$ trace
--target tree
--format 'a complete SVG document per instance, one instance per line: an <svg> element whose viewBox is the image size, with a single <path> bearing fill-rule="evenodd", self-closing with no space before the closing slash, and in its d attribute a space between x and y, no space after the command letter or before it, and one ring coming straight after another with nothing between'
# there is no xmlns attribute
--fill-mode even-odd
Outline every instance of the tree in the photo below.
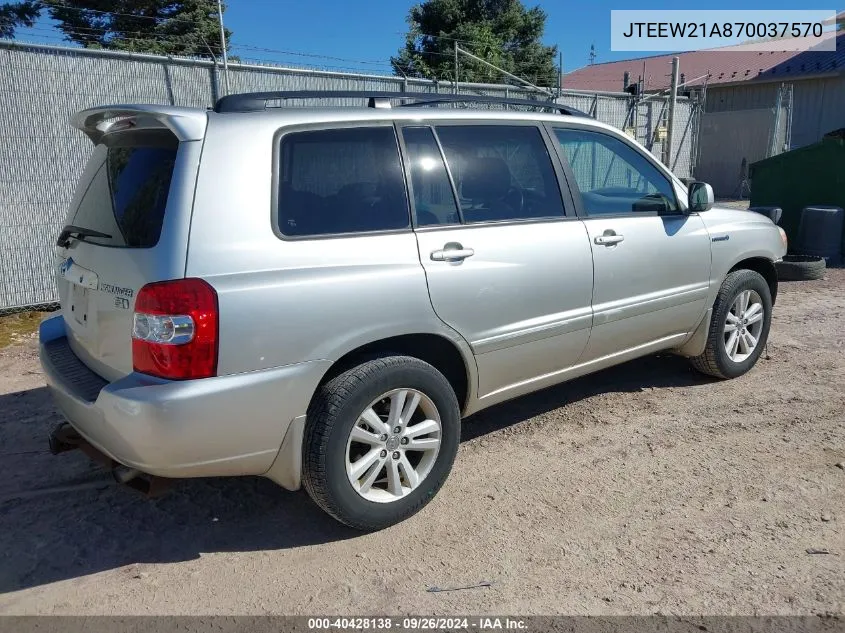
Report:
<svg viewBox="0 0 845 633"><path fill-rule="evenodd" d="M58 23L57 27L68 40L87 48L96 48L170 55L188 55L208 58L222 53L216 0L35 0L24 0L0 5L0 37L12 38L18 26L32 26L43 12ZM227 29L226 37L227 43L232 33Z"/></svg>
<svg viewBox="0 0 845 633"><path fill-rule="evenodd" d="M410 9L407 20L409 27L404 47L390 61L397 75L454 80L455 71L454 50L455 41L463 49L513 74L543 86L556 86L557 74L555 63L558 47L544 45L541 41L547 16L539 6L528 9L520 0L425 0ZM459 80L472 82L501 81L503 75L462 54L459 61Z"/></svg>
<svg viewBox="0 0 845 633"><path fill-rule="evenodd" d="M25 26L29 27L33 26L38 16L40 9L37 2L23 1L24 2L6 3L0 6L0 38L8 39L14 37L15 28L18 26Z"/></svg>

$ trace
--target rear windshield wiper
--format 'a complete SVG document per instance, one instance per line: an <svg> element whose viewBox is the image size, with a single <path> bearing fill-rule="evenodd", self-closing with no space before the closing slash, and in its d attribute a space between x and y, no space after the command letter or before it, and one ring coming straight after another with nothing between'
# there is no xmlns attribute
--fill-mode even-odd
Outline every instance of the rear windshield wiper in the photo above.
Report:
<svg viewBox="0 0 845 633"><path fill-rule="evenodd" d="M70 245L69 237L76 237L81 240L82 240L86 237L104 238L109 239L113 237L108 234L94 230L67 224L62 230L59 236L56 244L61 247L66 247Z"/></svg>

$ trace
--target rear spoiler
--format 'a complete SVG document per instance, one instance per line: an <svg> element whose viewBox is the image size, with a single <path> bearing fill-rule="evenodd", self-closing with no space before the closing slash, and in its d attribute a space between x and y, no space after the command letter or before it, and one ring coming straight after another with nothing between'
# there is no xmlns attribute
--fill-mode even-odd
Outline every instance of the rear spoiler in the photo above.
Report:
<svg viewBox="0 0 845 633"><path fill-rule="evenodd" d="M201 140L204 136L207 123L207 115L204 110L173 106L151 105L114 105L86 109L71 117L71 124L84 132L96 145L106 133L127 129L168 129L181 141Z"/></svg>

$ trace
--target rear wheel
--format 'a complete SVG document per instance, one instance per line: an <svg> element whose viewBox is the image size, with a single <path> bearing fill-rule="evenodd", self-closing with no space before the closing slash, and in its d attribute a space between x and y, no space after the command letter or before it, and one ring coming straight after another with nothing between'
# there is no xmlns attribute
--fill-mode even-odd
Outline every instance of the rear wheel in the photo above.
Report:
<svg viewBox="0 0 845 633"><path fill-rule="evenodd" d="M306 489L317 504L336 519L352 527L363 530L377 530L404 520L423 508L440 489L451 469L458 447L460 431L460 413L455 393L446 378L432 366L416 358L401 356L388 356L365 362L337 376L320 387L308 410L303 449L303 479Z"/></svg>
<svg viewBox="0 0 845 633"><path fill-rule="evenodd" d="M767 281L758 273L750 270L738 270L729 274L723 283L715 301L706 347L704 353L690 359L693 366L702 373L721 378L735 378L745 373L755 365L766 343L770 327L772 307L771 294Z"/></svg>

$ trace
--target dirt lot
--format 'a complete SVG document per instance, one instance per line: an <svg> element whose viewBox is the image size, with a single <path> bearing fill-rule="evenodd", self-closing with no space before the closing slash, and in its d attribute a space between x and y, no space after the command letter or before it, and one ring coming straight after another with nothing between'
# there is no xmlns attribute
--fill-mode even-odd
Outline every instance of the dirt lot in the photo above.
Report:
<svg viewBox="0 0 845 633"><path fill-rule="evenodd" d="M782 284L767 356L748 376L729 382L714 382L695 375L681 358L648 357L487 411L465 422L464 438L452 477L428 508L408 522L377 534L359 535L336 524L315 507L304 492L292 495L259 478L185 481L166 497L151 502L111 483L80 454L50 455L45 451L47 431L60 420L44 387L32 338L0 351L0 613L376 614L380 613L759 614L843 613L845 605L845 470L835 465L845 461L845 270L829 271L825 281ZM436 593L426 588L469 585L489 580L491 587Z"/></svg>

